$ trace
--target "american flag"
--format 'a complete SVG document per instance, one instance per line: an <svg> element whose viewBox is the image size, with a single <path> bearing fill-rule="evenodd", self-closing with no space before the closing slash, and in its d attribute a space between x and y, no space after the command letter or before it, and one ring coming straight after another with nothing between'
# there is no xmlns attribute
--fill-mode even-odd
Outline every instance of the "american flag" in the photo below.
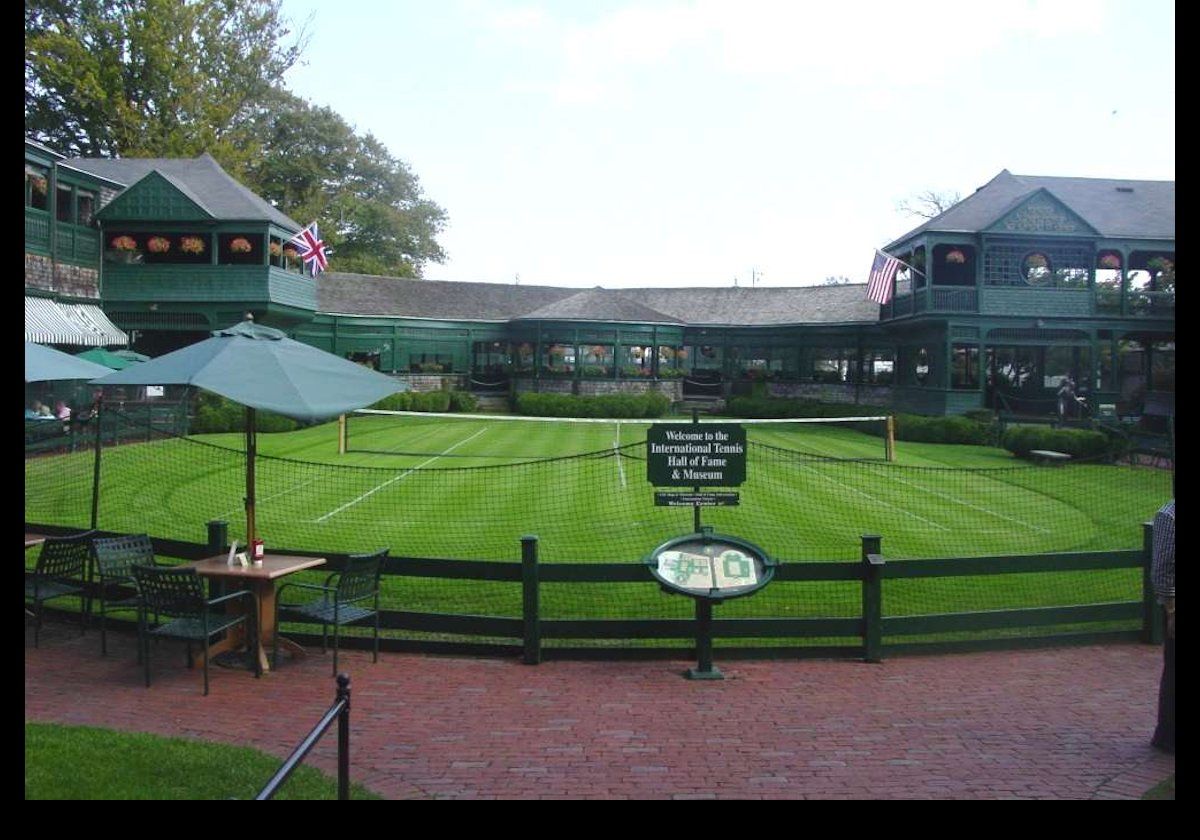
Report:
<svg viewBox="0 0 1200 840"><path fill-rule="evenodd" d="M867 291L867 298L880 304L886 304L891 300L894 286L893 282L901 264L896 258L877 250L870 273Z"/></svg>
<svg viewBox="0 0 1200 840"><path fill-rule="evenodd" d="M320 271L328 270L328 254L327 249L319 236L317 223L314 221L311 225L298 233L290 242L298 246L300 257L311 271L314 278Z"/></svg>

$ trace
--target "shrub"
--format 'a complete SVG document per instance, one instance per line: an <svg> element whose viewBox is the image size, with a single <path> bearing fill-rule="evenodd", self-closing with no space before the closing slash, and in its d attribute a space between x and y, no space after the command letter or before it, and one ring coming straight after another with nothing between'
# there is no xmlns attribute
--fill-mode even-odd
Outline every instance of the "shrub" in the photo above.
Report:
<svg viewBox="0 0 1200 840"><path fill-rule="evenodd" d="M1121 445L1119 439L1110 437L1102 432L1076 429L1057 429L1045 426L1017 425L1007 429L1003 438L1003 446L1015 455L1026 457L1031 451L1040 449L1066 453L1075 458L1091 458L1115 454Z"/></svg>
<svg viewBox="0 0 1200 840"><path fill-rule="evenodd" d="M934 417L906 414L895 415L895 435L897 440L935 443L989 445L988 427L963 416Z"/></svg>
<svg viewBox="0 0 1200 840"><path fill-rule="evenodd" d="M197 395L196 412L190 426L191 432L196 434L244 431L245 426L245 407L218 395L206 392L202 392ZM295 420L271 412L259 411L256 417L256 428L258 432L268 433L293 431L301 425Z"/></svg>
<svg viewBox="0 0 1200 840"><path fill-rule="evenodd" d="M478 400L474 395L469 392L463 391L451 391L449 394L449 410L453 412L472 413L478 408Z"/></svg>
<svg viewBox="0 0 1200 840"><path fill-rule="evenodd" d="M664 395L654 392L643 394L616 394L593 396L581 396L553 393L521 393L516 397L515 409L518 413L530 416L565 417L590 417L627 419L662 417L670 407L670 400Z"/></svg>

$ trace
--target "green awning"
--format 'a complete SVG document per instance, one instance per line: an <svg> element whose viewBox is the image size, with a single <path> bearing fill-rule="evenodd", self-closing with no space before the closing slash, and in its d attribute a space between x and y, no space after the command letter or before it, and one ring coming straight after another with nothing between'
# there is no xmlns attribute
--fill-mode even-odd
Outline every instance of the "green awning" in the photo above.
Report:
<svg viewBox="0 0 1200 840"><path fill-rule="evenodd" d="M97 305L62 303L49 298L25 296L25 340L33 343L83 346L88 347L125 346L130 342L128 336L111 322Z"/></svg>

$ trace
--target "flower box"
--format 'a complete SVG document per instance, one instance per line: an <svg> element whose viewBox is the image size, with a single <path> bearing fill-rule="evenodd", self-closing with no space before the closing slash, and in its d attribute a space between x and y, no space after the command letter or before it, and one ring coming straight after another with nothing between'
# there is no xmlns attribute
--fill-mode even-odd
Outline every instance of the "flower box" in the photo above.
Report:
<svg viewBox="0 0 1200 840"><path fill-rule="evenodd" d="M229 246L230 252L238 254L247 254L252 252L253 248L251 243L247 238L241 237L236 237L230 241Z"/></svg>
<svg viewBox="0 0 1200 840"><path fill-rule="evenodd" d="M170 251L171 246L171 242L168 238L160 236L152 236L147 241L147 250L152 253L159 254L164 254Z"/></svg>
<svg viewBox="0 0 1200 840"><path fill-rule="evenodd" d="M204 253L206 248L204 239L198 236L183 236L180 241L180 250L185 253L197 255Z"/></svg>
<svg viewBox="0 0 1200 840"><path fill-rule="evenodd" d="M946 263L951 264L963 264L967 261L964 252L956 248L947 252L945 258Z"/></svg>
<svg viewBox="0 0 1200 840"><path fill-rule="evenodd" d="M136 240L132 237L127 235L121 235L113 238L110 243L113 250L119 252L136 252L138 248Z"/></svg>
<svg viewBox="0 0 1200 840"><path fill-rule="evenodd" d="M1121 259L1119 255L1108 253L1100 256L1099 261L1099 267L1103 269L1120 269L1121 265Z"/></svg>

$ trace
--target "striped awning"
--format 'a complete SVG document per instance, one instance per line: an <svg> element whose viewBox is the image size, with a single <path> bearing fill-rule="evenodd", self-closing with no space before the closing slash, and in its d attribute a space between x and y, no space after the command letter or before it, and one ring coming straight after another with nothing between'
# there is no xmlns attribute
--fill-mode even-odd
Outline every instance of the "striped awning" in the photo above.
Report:
<svg viewBox="0 0 1200 840"><path fill-rule="evenodd" d="M42 344L59 344L83 346L127 346L129 341L128 335L114 325L97 305L60 303L47 298L25 296L25 340Z"/></svg>

